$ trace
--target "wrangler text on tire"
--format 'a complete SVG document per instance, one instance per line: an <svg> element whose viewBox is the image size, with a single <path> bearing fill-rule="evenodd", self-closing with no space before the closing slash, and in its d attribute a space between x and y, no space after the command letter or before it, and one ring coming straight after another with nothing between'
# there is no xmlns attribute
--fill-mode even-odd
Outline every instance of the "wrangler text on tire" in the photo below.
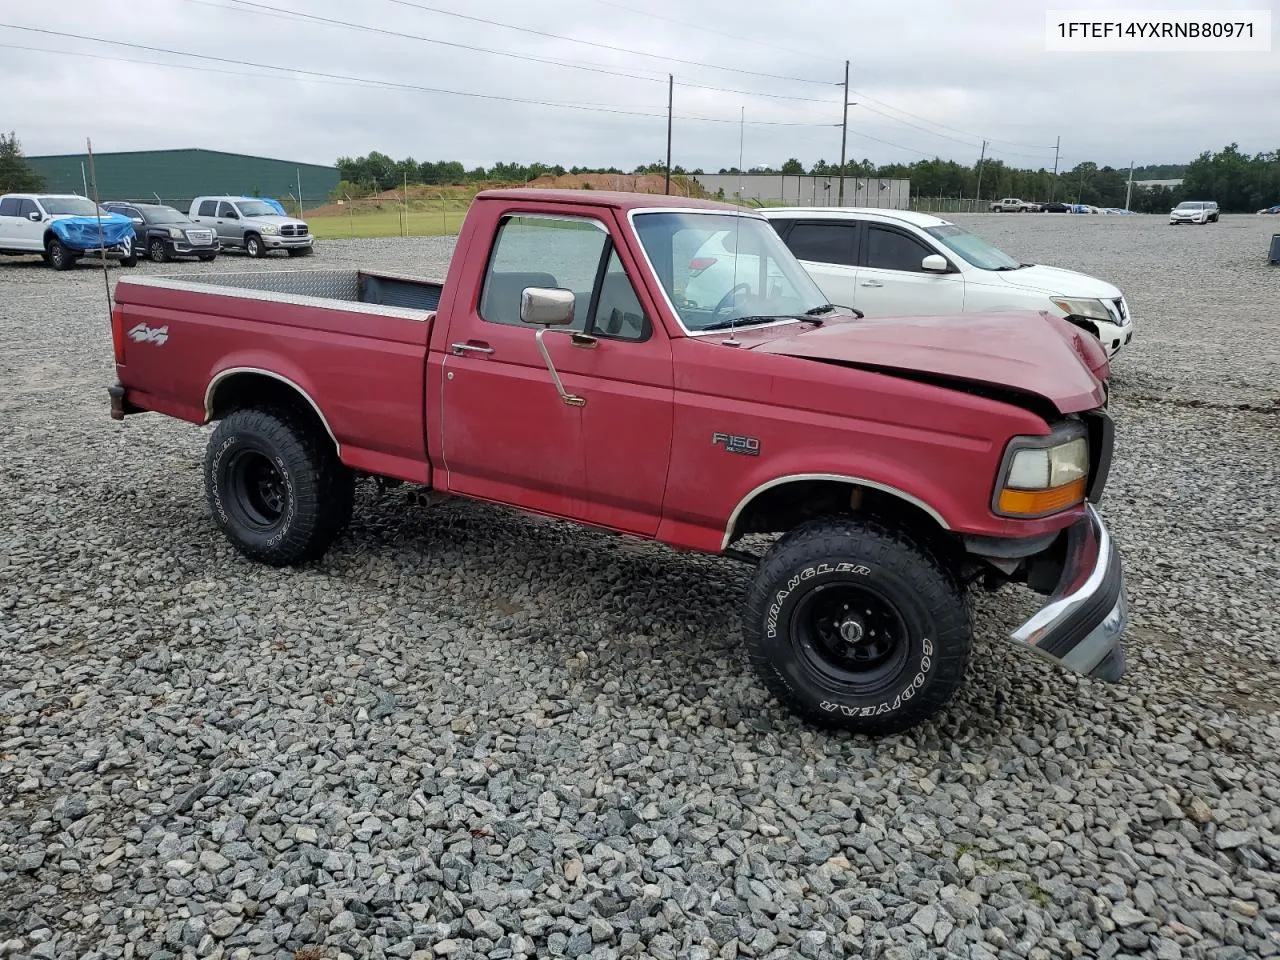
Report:
<svg viewBox="0 0 1280 960"><path fill-rule="evenodd" d="M887 734L907 729L933 716L947 704L964 677L973 633L964 591L950 570L923 544L879 521L825 516L802 525L779 539L763 558L749 587L744 630L749 658L764 683L782 703L809 722L864 734Z"/></svg>

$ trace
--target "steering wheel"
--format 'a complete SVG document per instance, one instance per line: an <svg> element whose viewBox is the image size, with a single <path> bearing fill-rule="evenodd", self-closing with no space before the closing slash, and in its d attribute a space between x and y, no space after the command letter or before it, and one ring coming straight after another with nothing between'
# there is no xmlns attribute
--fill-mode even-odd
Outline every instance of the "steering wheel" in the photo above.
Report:
<svg viewBox="0 0 1280 960"><path fill-rule="evenodd" d="M743 282L735 285L718 303L713 311L713 317L718 317L723 312L727 312L731 309L734 301L739 292L746 294L751 293L751 288L749 284Z"/></svg>

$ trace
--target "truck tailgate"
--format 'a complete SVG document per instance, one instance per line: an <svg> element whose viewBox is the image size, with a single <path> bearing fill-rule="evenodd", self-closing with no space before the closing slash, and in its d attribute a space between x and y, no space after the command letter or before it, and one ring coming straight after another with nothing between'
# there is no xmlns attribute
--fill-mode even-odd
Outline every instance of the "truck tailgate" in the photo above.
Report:
<svg viewBox="0 0 1280 960"><path fill-rule="evenodd" d="M292 385L316 410L335 441L342 461L352 468L418 482L429 483L424 424L426 353L434 309L388 305L385 301L436 304L441 286L433 281L348 270L316 270L123 279L116 286L113 322L118 374L126 409L152 410L201 424L215 418L228 391L257 375Z"/></svg>

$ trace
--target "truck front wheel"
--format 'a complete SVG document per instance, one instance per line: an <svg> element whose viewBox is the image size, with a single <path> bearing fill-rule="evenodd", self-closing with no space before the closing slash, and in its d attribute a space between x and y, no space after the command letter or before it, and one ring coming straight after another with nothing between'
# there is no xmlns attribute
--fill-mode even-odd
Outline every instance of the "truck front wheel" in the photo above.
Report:
<svg viewBox="0 0 1280 960"><path fill-rule="evenodd" d="M350 519L355 485L352 473L340 461L327 435L304 415L289 409L242 409L231 412L212 433L206 452L204 470L207 498L215 521L234 546L245 556L278 567L319 559Z"/></svg>
<svg viewBox="0 0 1280 960"><path fill-rule="evenodd" d="M57 237L51 237L46 246L46 259L53 269L61 271L71 269L77 258Z"/></svg>
<svg viewBox="0 0 1280 960"><path fill-rule="evenodd" d="M808 522L782 537L762 559L748 591L745 631L749 659L766 686L786 707L812 723L862 734L881 735L909 729L935 715L950 701L965 674L972 637L971 621L963 589L953 575L931 551L903 533L876 521L828 516Z"/></svg>
<svg viewBox="0 0 1280 960"><path fill-rule="evenodd" d="M249 257L254 258L260 258L265 255L266 250L262 240L257 234L250 233L245 235L245 250Z"/></svg>

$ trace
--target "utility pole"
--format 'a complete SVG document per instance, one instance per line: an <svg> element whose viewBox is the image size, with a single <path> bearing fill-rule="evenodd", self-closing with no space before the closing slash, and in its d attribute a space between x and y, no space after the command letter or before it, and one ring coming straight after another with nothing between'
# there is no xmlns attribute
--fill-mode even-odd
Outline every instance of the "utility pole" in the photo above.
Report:
<svg viewBox="0 0 1280 960"><path fill-rule="evenodd" d="M303 210L302 187L301 181L300 168L295 168L295 171L297 179L298 195L299 213L299 218L301 219L303 215Z"/></svg>
<svg viewBox="0 0 1280 960"><path fill-rule="evenodd" d="M667 140L666 171L664 193L670 195L671 162L672 146L673 96L673 74L669 74Z"/></svg>
<svg viewBox="0 0 1280 960"><path fill-rule="evenodd" d="M1056 191L1056 183L1059 163L1060 135L1057 138L1055 146L1055 159L1053 175L1053 180L1051 181L1050 200L1054 200L1054 195Z"/></svg>
<svg viewBox="0 0 1280 960"><path fill-rule="evenodd" d="M977 194L976 199L979 204L981 203L981 188L983 168L985 159L985 151L987 144L987 140L982 140L982 148L978 172Z"/></svg>
<svg viewBox="0 0 1280 960"><path fill-rule="evenodd" d="M1131 161L1127 188L1126 193L1126 198L1125 209L1127 213L1130 210L1131 194L1133 182L1133 174L1134 162Z"/></svg>
<svg viewBox="0 0 1280 960"><path fill-rule="evenodd" d="M849 60L845 60L842 106L842 131L838 195L838 206L843 206L843 189L845 170L846 153L848 100L849 92Z"/></svg>

